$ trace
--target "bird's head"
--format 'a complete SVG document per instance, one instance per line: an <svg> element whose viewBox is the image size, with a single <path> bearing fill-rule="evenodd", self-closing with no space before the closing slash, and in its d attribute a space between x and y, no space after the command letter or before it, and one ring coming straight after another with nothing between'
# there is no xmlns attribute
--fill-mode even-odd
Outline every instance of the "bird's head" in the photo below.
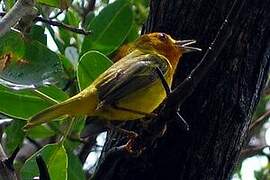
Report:
<svg viewBox="0 0 270 180"><path fill-rule="evenodd" d="M201 49L195 47L191 47L192 43L193 44L197 42L194 40L175 40L169 35L165 33L156 32L154 33L146 34L137 39L135 43L135 46L143 50L155 51L156 52L164 56L173 64L177 63L182 54L185 53L196 51L201 51Z"/></svg>

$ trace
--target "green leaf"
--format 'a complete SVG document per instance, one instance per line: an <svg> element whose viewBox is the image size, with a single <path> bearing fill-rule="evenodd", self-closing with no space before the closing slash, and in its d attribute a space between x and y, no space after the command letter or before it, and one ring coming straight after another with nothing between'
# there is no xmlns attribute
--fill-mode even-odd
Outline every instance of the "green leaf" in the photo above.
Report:
<svg viewBox="0 0 270 180"><path fill-rule="evenodd" d="M74 150L78 149L81 144L81 142L79 141L73 140L75 139L71 140L67 139L64 141L64 144L65 148L70 150Z"/></svg>
<svg viewBox="0 0 270 180"><path fill-rule="evenodd" d="M70 60L66 57L63 55L61 55L59 56L63 65L64 71L65 69L65 72L71 79L74 78L75 74L74 76L75 72L74 74L74 67Z"/></svg>
<svg viewBox="0 0 270 180"><path fill-rule="evenodd" d="M0 112L14 118L19 119L27 119L35 114L40 111L54 104L45 100L41 98L35 93L31 90L24 90L18 91L10 89L1 85L0 86ZM63 101L68 98L67 94L62 91L59 89L53 86L47 86L49 87L44 87L40 88L40 91L47 95L60 102Z"/></svg>
<svg viewBox="0 0 270 180"><path fill-rule="evenodd" d="M55 135L56 133L52 130L46 126L42 125L35 127L28 130L27 131L27 136L33 139L44 139Z"/></svg>
<svg viewBox="0 0 270 180"><path fill-rule="evenodd" d="M78 27L80 22L80 18L78 14L74 11L72 10L68 10L65 15L64 21L62 21L66 24L76 27ZM65 47L70 46L70 40L73 36L76 40L77 38L77 34L69 31L65 29L61 28L59 28L59 35L62 40L63 40L64 44Z"/></svg>
<svg viewBox="0 0 270 180"><path fill-rule="evenodd" d="M29 34L28 35L34 40L36 40L40 42L46 46L47 44L47 35L43 32L45 32L45 28L41 26L37 25L33 25Z"/></svg>
<svg viewBox="0 0 270 180"><path fill-rule="evenodd" d="M67 175L68 159L65 149L62 144L49 144L44 147L28 159L21 170L22 179L25 180L31 180L35 177L40 175L39 174L38 168L35 159L37 155L41 155L45 162L47 166L48 170L51 180L65 180L67 179Z"/></svg>
<svg viewBox="0 0 270 180"><path fill-rule="evenodd" d="M3 57L1 57L2 56L5 54L10 53L12 52L13 58L16 59L22 58L23 54L24 56L25 48L25 43L23 40L23 35L19 33L14 31L10 31L10 32L6 34L0 38L0 56L1 58L0 58L2 66L1 69L5 68L3 65ZM10 62L5 62L8 63Z"/></svg>
<svg viewBox="0 0 270 180"><path fill-rule="evenodd" d="M15 2L15 0L5 0L4 2L6 9L7 10L11 9L12 5L13 6Z"/></svg>
<svg viewBox="0 0 270 180"><path fill-rule="evenodd" d="M90 36L85 37L82 46L82 54L89 50L96 50L101 52L107 55L111 53L115 50L122 44L129 32L132 26L133 22L133 16L132 7L129 1L125 0L119 0L105 7L90 23L88 27L92 32Z"/></svg>
<svg viewBox="0 0 270 180"><path fill-rule="evenodd" d="M147 2L144 0L137 0L133 2L134 6L133 5L133 9L135 16L134 18L137 25L142 26L146 20L148 16L149 12L148 2Z"/></svg>
<svg viewBox="0 0 270 180"><path fill-rule="evenodd" d="M68 151L68 179L71 180L84 180L86 179L85 174L84 174L82 165L78 157L79 156L75 156L72 151Z"/></svg>
<svg viewBox="0 0 270 180"><path fill-rule="evenodd" d="M69 95L62 90L55 86L43 86L37 89L39 90L39 91L50 97L59 102L61 102L69 98Z"/></svg>
<svg viewBox="0 0 270 180"><path fill-rule="evenodd" d="M58 83L65 83L64 79L66 78L59 56L54 52L53 52L41 43L35 40L32 41L24 38L19 32L12 31L0 38L0 78L13 83L18 84L29 85L33 85L40 86L44 84L60 82Z"/></svg>
<svg viewBox="0 0 270 180"><path fill-rule="evenodd" d="M253 115L253 120L254 120L260 117L261 115L265 113L267 106L268 103L270 99L270 96L269 95L266 95L262 96L256 108L256 110L254 114ZM265 118L266 120L269 118Z"/></svg>
<svg viewBox="0 0 270 180"><path fill-rule="evenodd" d="M109 0L101 0L102 2L103 3L108 4L109 2Z"/></svg>
<svg viewBox="0 0 270 180"><path fill-rule="evenodd" d="M78 65L77 76L78 81L80 89L81 90L85 89L88 86L102 73L112 65L113 63L104 55L103 54L96 51L90 51L86 53L81 57Z"/></svg>
<svg viewBox="0 0 270 180"><path fill-rule="evenodd" d="M77 26L75 27L79 26L80 21L80 17L78 13L75 11L71 9L69 9L66 14L64 21L64 23L74 26Z"/></svg>
<svg viewBox="0 0 270 180"><path fill-rule="evenodd" d="M56 7L62 9L66 9L68 8L70 4L70 0L37 0L38 3L41 3L49 6Z"/></svg>
<svg viewBox="0 0 270 180"><path fill-rule="evenodd" d="M86 16L82 25L82 27L87 28L87 27L92 20L94 19L95 15L96 14L92 11L90 11Z"/></svg>
<svg viewBox="0 0 270 180"><path fill-rule="evenodd" d="M36 96L29 92L21 91L16 91L5 88L2 86L0 86L0 112L14 118L19 119L26 119L45 108L53 104L51 104Z"/></svg>
<svg viewBox="0 0 270 180"><path fill-rule="evenodd" d="M141 3L144 7L148 7L150 3L149 0L139 0L134 2Z"/></svg>
<svg viewBox="0 0 270 180"><path fill-rule="evenodd" d="M23 142L24 136L24 131L23 133L22 128L26 123L25 121L17 120L13 120L10 125L6 128L5 127L6 139L5 147L9 155L11 155L17 147L21 146Z"/></svg>
<svg viewBox="0 0 270 180"><path fill-rule="evenodd" d="M135 41L139 36L139 28L137 24L133 23L132 27L125 41L125 43L127 43Z"/></svg>
<svg viewBox="0 0 270 180"><path fill-rule="evenodd" d="M79 134L83 129L84 129L86 116L77 116L75 121L73 125L72 132L73 133Z"/></svg>

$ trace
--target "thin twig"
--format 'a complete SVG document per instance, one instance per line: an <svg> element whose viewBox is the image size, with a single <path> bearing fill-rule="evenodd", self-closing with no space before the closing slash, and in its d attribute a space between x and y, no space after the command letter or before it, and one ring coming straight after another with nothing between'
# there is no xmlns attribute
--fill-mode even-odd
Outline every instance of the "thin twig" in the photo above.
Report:
<svg viewBox="0 0 270 180"><path fill-rule="evenodd" d="M91 34L91 31L83 30L85 29L77 28L75 27L61 22L48 19L46 19L42 17L35 17L33 21L36 22L42 22L48 24L52 26L56 26L67 30L78 34L88 35ZM4 12L0 12L0 16L4 16L5 18L6 13ZM0 26L0 37L1 35L1 24Z"/></svg>
<svg viewBox="0 0 270 180"><path fill-rule="evenodd" d="M17 180L17 178L15 172L11 167L11 169L7 166L6 162L5 162L8 158L5 153L1 144L0 142L0 180Z"/></svg>
<svg viewBox="0 0 270 180"><path fill-rule="evenodd" d="M266 148L270 148L270 146L266 145L259 145L261 146L252 147L244 149L240 152L240 162L245 159L252 156L256 155L262 152L262 150Z"/></svg>
<svg viewBox="0 0 270 180"><path fill-rule="evenodd" d="M72 127L73 127L75 121L75 117L72 117L70 123L69 121L68 126L64 133L64 134L60 140L61 143L65 143L64 142L67 138L71 132L72 131Z"/></svg>
<svg viewBox="0 0 270 180"><path fill-rule="evenodd" d="M29 14L30 13L32 13L33 8L35 4L35 1L33 0L18 0L10 10L7 14L6 13L2 19L0 19L0 37L7 33L16 23L18 23L21 18Z"/></svg>
<svg viewBox="0 0 270 180"><path fill-rule="evenodd" d="M75 33L86 35L92 34L91 33L91 31L88 31L83 29L77 28L73 26L68 25L61 22L49 20L42 17L36 17L34 20L34 22L38 22L37 21L41 22L46 23L52 26L56 26L67 30L71 31Z"/></svg>
<svg viewBox="0 0 270 180"><path fill-rule="evenodd" d="M63 10L61 10L54 15L48 18L51 20L56 18L65 11Z"/></svg>
<svg viewBox="0 0 270 180"><path fill-rule="evenodd" d="M249 131L251 131L255 128L260 124L265 121L265 119L269 117L270 115L270 109L267 111L258 118L253 122L252 123L250 126Z"/></svg>

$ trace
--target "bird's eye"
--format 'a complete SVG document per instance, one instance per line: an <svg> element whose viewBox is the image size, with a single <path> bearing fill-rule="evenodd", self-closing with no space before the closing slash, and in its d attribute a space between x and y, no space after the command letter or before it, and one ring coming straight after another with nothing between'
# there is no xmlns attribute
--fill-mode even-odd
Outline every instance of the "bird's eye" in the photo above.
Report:
<svg viewBox="0 0 270 180"><path fill-rule="evenodd" d="M166 34L162 33L159 34L159 39L163 41L167 40L167 38Z"/></svg>

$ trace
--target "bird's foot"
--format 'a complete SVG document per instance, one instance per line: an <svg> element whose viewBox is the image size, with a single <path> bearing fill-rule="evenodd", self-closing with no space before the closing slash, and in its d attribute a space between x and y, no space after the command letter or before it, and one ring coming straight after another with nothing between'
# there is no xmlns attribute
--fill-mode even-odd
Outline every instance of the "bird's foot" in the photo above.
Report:
<svg viewBox="0 0 270 180"><path fill-rule="evenodd" d="M125 151L135 156L139 156L144 150L146 148L143 148L138 145L138 139L139 135L136 132L124 129L117 126L114 126L110 124L107 126L113 131L126 135L128 140L126 144L122 145L117 148Z"/></svg>

